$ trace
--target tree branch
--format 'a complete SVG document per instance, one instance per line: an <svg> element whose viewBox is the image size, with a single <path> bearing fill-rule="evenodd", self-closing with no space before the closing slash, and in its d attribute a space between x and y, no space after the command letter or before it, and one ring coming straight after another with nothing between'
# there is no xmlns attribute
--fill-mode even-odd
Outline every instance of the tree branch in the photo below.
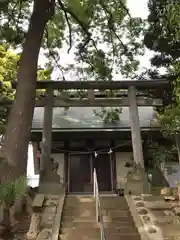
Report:
<svg viewBox="0 0 180 240"><path fill-rule="evenodd" d="M93 43L93 45L97 50L96 45L94 41L91 37L91 34L88 29L90 27L87 25L76 16L69 8L65 7L61 0L58 0L59 5L64 12L64 13L68 14L76 21L87 36L86 41L85 39L84 45L83 43L80 49L80 52L83 52L85 48L89 43L91 40Z"/></svg>
<svg viewBox="0 0 180 240"><path fill-rule="evenodd" d="M119 41L124 49L124 52L128 54L128 55L132 55L128 50L127 46L126 46L117 34L115 28L114 23L113 16L110 10L108 10L106 6L102 0L100 0L100 4L103 9L106 15L108 13L109 16L108 23L109 30L113 32L115 36Z"/></svg>
<svg viewBox="0 0 180 240"><path fill-rule="evenodd" d="M120 0L120 3L122 7L126 12L129 17L131 22L133 21L130 13L129 10L123 2L124 1Z"/></svg>
<svg viewBox="0 0 180 240"><path fill-rule="evenodd" d="M67 52L69 53L72 47L72 30L70 22L68 16L67 11L64 11L64 15L66 20L69 31L69 47ZM60 2L61 4L61 1ZM61 7L62 9L62 6Z"/></svg>
<svg viewBox="0 0 180 240"><path fill-rule="evenodd" d="M46 41L47 47L49 54L49 55L54 61L56 65L56 66L60 71L62 75L63 80L66 81L63 70L62 69L58 63L58 62L56 58L51 50L50 44L49 41L49 36L47 26L45 29L46 37Z"/></svg>

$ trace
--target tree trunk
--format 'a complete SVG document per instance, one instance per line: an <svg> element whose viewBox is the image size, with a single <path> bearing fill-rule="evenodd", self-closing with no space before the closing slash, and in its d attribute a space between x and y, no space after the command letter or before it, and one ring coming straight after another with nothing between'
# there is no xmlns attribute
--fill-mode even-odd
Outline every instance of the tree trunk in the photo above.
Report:
<svg viewBox="0 0 180 240"><path fill-rule="evenodd" d="M47 21L53 16L54 12L54 0L34 0L33 12L31 17L28 31L21 56L19 69L18 76L18 82L16 90L16 96L9 116L7 128L3 150L3 156L7 161L9 168L9 172L11 169L11 174L10 179L14 179L26 174L27 160L28 145L30 137L32 120L33 116L35 100L36 90L37 66L39 53L44 32ZM8 168L6 165L6 169Z"/></svg>

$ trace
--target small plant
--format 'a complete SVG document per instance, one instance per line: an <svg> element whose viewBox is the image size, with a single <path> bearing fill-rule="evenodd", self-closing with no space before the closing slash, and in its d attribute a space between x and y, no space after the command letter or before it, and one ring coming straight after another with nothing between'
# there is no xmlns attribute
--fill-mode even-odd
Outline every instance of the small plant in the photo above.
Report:
<svg viewBox="0 0 180 240"><path fill-rule="evenodd" d="M7 206L9 206L13 204L15 200L20 198L22 196L26 194L27 186L27 181L25 177L21 177L19 178L13 182L10 182L6 184L0 184L0 205Z"/></svg>
<svg viewBox="0 0 180 240"><path fill-rule="evenodd" d="M27 187L27 181L26 177L22 176L24 177L21 177L15 181L14 186L14 195L15 199L17 199L22 196L25 196L26 195Z"/></svg>
<svg viewBox="0 0 180 240"><path fill-rule="evenodd" d="M100 111L98 111L94 110L94 114L97 116L98 116L102 119L105 124L112 123L117 123L120 119L120 113L122 112L122 108L114 108L102 107Z"/></svg>

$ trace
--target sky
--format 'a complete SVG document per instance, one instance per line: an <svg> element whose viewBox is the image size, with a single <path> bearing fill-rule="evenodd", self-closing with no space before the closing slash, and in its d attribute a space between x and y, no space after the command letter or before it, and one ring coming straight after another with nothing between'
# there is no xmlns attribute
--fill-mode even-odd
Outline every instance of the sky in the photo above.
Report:
<svg viewBox="0 0 180 240"><path fill-rule="evenodd" d="M147 3L148 5L148 0L127 0L127 4L130 10L132 17L140 17L144 19L147 18L148 14L148 8ZM145 68L146 67L150 67L150 63L149 59L152 57L153 53L150 51L146 49L144 56L141 56L139 59L141 63L140 68L141 69ZM68 63L69 64L74 62L72 55L73 54L67 54L67 52L66 51L62 51L60 55L61 55L61 58L60 63L64 65L64 64ZM42 65L44 65L44 64L47 60L43 55L43 53L40 53L39 63ZM59 73L60 72L56 71L54 73L53 71L52 78L54 80L56 80ZM72 78L71 76L70 78ZM70 80L69 78L68 80Z"/></svg>
<svg viewBox="0 0 180 240"><path fill-rule="evenodd" d="M147 6L148 0L127 0L127 3L130 10L132 16L134 17L138 17L147 18L148 14L148 8Z"/></svg>

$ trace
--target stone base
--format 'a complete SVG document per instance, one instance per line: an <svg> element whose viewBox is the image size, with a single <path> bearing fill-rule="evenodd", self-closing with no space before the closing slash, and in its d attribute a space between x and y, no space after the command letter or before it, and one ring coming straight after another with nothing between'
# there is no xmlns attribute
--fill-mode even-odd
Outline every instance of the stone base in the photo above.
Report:
<svg viewBox="0 0 180 240"><path fill-rule="evenodd" d="M134 195L140 195L143 191L143 183L140 181L130 180L132 181L129 181L125 184L124 191L125 194L129 194L130 193Z"/></svg>
<svg viewBox="0 0 180 240"><path fill-rule="evenodd" d="M128 180L126 184L125 185L124 191L126 195L127 194L132 193L130 194L134 195L149 194L150 192L150 185L146 182L145 182L142 180Z"/></svg>

